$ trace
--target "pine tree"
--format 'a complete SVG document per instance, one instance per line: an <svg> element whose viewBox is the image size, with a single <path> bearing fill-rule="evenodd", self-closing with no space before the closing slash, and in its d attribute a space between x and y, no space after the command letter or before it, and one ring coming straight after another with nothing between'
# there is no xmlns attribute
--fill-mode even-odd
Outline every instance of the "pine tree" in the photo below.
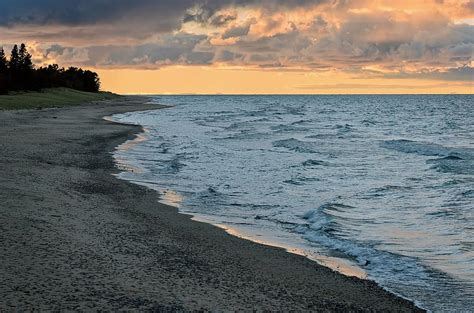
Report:
<svg viewBox="0 0 474 313"><path fill-rule="evenodd" d="M11 52L11 55L9 63L9 67L11 72L16 72L19 70L20 64L20 59L19 55L18 46L15 44Z"/></svg>
<svg viewBox="0 0 474 313"><path fill-rule="evenodd" d="M20 47L19 54L19 66L22 71L29 71L33 69L32 57L30 53L28 52L25 44L23 42Z"/></svg>
<svg viewBox="0 0 474 313"><path fill-rule="evenodd" d="M3 47L0 50L0 95L3 94L7 94L9 89L8 68L8 61L7 61Z"/></svg>
<svg viewBox="0 0 474 313"><path fill-rule="evenodd" d="M17 83L18 87L22 90L30 90L34 88L35 83L33 77L33 64L31 59L32 57L27 50L26 44L22 43L19 50L19 69L18 73L19 75L19 79Z"/></svg>
<svg viewBox="0 0 474 313"><path fill-rule="evenodd" d="M0 49L0 74L6 74L8 70L8 61L7 61L3 47L1 48Z"/></svg>
<svg viewBox="0 0 474 313"><path fill-rule="evenodd" d="M23 89L23 81L21 71L21 65L19 52L18 47L17 45L14 45L13 50L12 48L9 64L9 69L11 86L11 90L15 90L14 91Z"/></svg>

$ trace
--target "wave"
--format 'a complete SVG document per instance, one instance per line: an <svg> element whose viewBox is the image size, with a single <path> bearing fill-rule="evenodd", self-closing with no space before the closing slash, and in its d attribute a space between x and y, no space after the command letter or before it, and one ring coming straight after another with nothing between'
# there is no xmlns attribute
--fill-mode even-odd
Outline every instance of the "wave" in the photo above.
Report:
<svg viewBox="0 0 474 313"><path fill-rule="evenodd" d="M432 159L427 161L428 164L432 164L432 168L440 172L449 173L469 175L474 175L474 160L467 160L457 156L450 156L437 159Z"/></svg>
<svg viewBox="0 0 474 313"><path fill-rule="evenodd" d="M177 157L170 160L165 161L161 161L159 162L163 165L155 168L150 168L151 173L162 174L177 174L180 170L186 166L187 165L181 162L179 157Z"/></svg>
<svg viewBox="0 0 474 313"><path fill-rule="evenodd" d="M302 181L298 179L291 179L283 181L283 183L288 184L299 186L306 184Z"/></svg>
<svg viewBox="0 0 474 313"><path fill-rule="evenodd" d="M315 122L311 119L302 119L291 123L291 125L296 125L305 124L311 123Z"/></svg>
<svg viewBox="0 0 474 313"><path fill-rule="evenodd" d="M318 134L305 136L305 138L314 139L322 139L322 140L334 138L334 137L338 135L330 133L329 133L326 133L322 134Z"/></svg>
<svg viewBox="0 0 474 313"><path fill-rule="evenodd" d="M206 190L203 194L203 196L207 197L208 196L216 196L220 194L217 190L217 189L211 186L206 189Z"/></svg>
<svg viewBox="0 0 474 313"><path fill-rule="evenodd" d="M470 189L471 190L464 191L460 193L461 196L469 198L474 198L474 190Z"/></svg>
<svg viewBox="0 0 474 313"><path fill-rule="evenodd" d="M334 127L338 130L338 134L342 134L350 132L353 130L353 126L349 124L346 124L342 125L337 125Z"/></svg>
<svg viewBox="0 0 474 313"><path fill-rule="evenodd" d="M361 125L362 124L365 126L369 126L376 125L377 123L377 122L371 119L365 119L361 121Z"/></svg>
<svg viewBox="0 0 474 313"><path fill-rule="evenodd" d="M297 124L289 124L291 125L284 124L280 124L275 126L273 126L269 128L275 132L275 133L292 132L305 132L311 129L307 128L308 127L294 126Z"/></svg>
<svg viewBox="0 0 474 313"><path fill-rule="evenodd" d="M386 186L374 188L370 190L369 189L369 194L384 194L390 192L396 193L400 193L412 190L414 188L412 187L408 186L388 185L384 185Z"/></svg>
<svg viewBox="0 0 474 313"><path fill-rule="evenodd" d="M432 156L447 157L453 159L462 159L464 154L472 157L474 153L474 149L464 148L456 148L446 147L438 144L425 142L420 142L402 139L400 140L393 140L383 141L380 145L385 148L405 153L412 153L421 155L426 156Z"/></svg>
<svg viewBox="0 0 474 313"><path fill-rule="evenodd" d="M232 130L239 129L247 127L251 125L251 123L247 121L243 121L245 122L235 122L223 128L226 130Z"/></svg>
<svg viewBox="0 0 474 313"><path fill-rule="evenodd" d="M296 185L298 186L307 184L309 182L321 181L320 180L319 178L311 177L296 177L283 181L283 183L287 184Z"/></svg>
<svg viewBox="0 0 474 313"><path fill-rule="evenodd" d="M438 157L440 158L427 160L427 164L433 164L432 168L440 172L460 174L467 174L471 175L474 174L474 149L470 148L447 147L437 144L425 142L419 142L407 140L389 140L381 143L380 145L385 148L405 153L416 154L426 156Z"/></svg>
<svg viewBox="0 0 474 313"><path fill-rule="evenodd" d="M242 121L232 122L230 125L223 127L223 129L228 130L233 130L245 128L247 129L249 128L253 128L256 126L257 126L263 122L267 122L271 120L267 118L260 118L258 119L254 119L246 121ZM217 120L220 121L222 120Z"/></svg>
<svg viewBox="0 0 474 313"><path fill-rule="evenodd" d="M288 149L292 151L303 153L317 153L316 147L316 143L312 142L306 142L298 140L294 138L289 139L281 140L273 142L273 146L276 147L280 147Z"/></svg>
<svg viewBox="0 0 474 313"><path fill-rule="evenodd" d="M201 210L205 210L206 213L210 213L220 206L235 206L235 205L228 195L220 191L215 187L209 185L206 189L202 189L195 192L186 199L186 203L192 208L198 208Z"/></svg>
<svg viewBox="0 0 474 313"><path fill-rule="evenodd" d="M256 220L262 220L271 222L279 225L291 231L298 227L302 225L299 223L281 219L266 215L257 215L253 218Z"/></svg>
<svg viewBox="0 0 474 313"><path fill-rule="evenodd" d="M212 137L213 140L218 140L216 141L225 140L251 140L264 138L268 136L268 133L262 132L257 132L256 130L252 129L243 129L238 131L237 131L228 135L224 137Z"/></svg>
<svg viewBox="0 0 474 313"><path fill-rule="evenodd" d="M330 164L330 163L320 160L319 160L310 159L303 162L302 161L302 166L306 167L319 166L329 166Z"/></svg>
<svg viewBox="0 0 474 313"><path fill-rule="evenodd" d="M456 156L449 156L445 157L440 159L441 160L463 160L463 158Z"/></svg>
<svg viewBox="0 0 474 313"><path fill-rule="evenodd" d="M344 210L352 207L341 204L333 203L327 203L314 210L309 211L302 216L308 223L300 225L295 230L303 236L306 240L323 246L335 252L341 253L354 260L363 268L369 270L370 276L379 280L390 277L390 283L407 285L407 276L417 280L422 279L428 279L430 272L423 266L417 263L415 259L408 257L376 249L372 243L357 242L357 240L347 239L338 237L340 226L338 222L339 217L330 214L330 210ZM402 271L405 275L399 275Z"/></svg>

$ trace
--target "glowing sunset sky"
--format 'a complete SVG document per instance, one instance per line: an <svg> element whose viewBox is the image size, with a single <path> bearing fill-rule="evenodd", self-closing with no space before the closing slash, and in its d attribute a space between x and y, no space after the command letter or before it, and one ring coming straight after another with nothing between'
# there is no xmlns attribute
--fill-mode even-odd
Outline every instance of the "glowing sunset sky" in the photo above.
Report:
<svg viewBox="0 0 474 313"><path fill-rule="evenodd" d="M164 0L79 0L75 1L53 0L0 0L0 44L9 49L13 43L27 42L37 64L54 63L92 68L101 75L104 89L122 93L412 93L473 93L474 15L474 0L315 0L264 1L242 0Z"/></svg>

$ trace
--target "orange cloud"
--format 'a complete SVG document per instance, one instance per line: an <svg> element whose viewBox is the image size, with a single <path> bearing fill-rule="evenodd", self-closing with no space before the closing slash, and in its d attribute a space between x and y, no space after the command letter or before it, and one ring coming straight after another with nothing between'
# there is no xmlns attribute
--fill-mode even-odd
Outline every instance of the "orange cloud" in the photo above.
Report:
<svg viewBox="0 0 474 313"><path fill-rule="evenodd" d="M43 8L35 23L17 21L7 27L0 27L0 45L10 46L14 42L27 41L38 63L57 62L66 65L77 65L101 69L177 69L181 66L225 69L286 73L292 72L311 73L344 73L353 79L408 79L443 81L450 84L454 81L470 83L474 74L472 57L474 53L474 0L356 0L281 1L268 0L262 1L242 0L238 6L234 1L196 1L178 0L168 8L152 1L144 0L142 6L130 4L128 10L121 8L110 9L105 18L98 14L92 15L97 21L83 15L74 24L66 20L69 16L57 16ZM106 9L110 1L104 0L97 8ZM155 16L149 12L156 6L162 8ZM86 3L92 10L97 0L92 0ZM161 18L161 12L166 8L170 14ZM55 17L52 21L41 23L48 16ZM355 86L359 83L346 82L344 86ZM56 6L65 6L58 0Z"/></svg>

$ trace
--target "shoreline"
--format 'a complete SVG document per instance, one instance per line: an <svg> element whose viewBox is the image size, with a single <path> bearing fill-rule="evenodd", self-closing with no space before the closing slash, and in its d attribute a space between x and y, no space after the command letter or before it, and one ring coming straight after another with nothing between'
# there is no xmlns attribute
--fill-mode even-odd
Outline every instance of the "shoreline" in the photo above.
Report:
<svg viewBox="0 0 474 313"><path fill-rule="evenodd" d="M271 240L265 235L260 234L217 222L210 219L205 215L197 213L193 213L182 211L179 206L182 199L176 200L175 197L182 197L170 189L155 189L145 184L141 184L130 179L122 178L119 176L124 172L142 173L143 169L135 166L123 159L119 159L114 153L114 159L118 168L121 169L121 173L116 174L117 178L157 191L160 197L158 201L163 204L175 208L181 214L190 216L193 221L209 224L223 230L230 235L245 240L251 241L258 244L270 247L284 250L288 253L304 257L316 263L321 266L325 267L345 276L373 282L387 292L410 302L422 310L426 310L418 301L409 298L386 287L381 285L376 281L368 277L368 273L361 267L354 264L349 260L341 257L328 256L310 251L302 244L295 241L279 241ZM112 116L103 117L105 120L125 125L137 125L142 127L142 132L136 135L135 139L131 139L116 147L116 150L126 151L136 145L149 140L149 130L142 125L138 124L131 124L114 120ZM174 195L173 199L167 199L170 192ZM164 106L162 109L172 108L174 106Z"/></svg>
<svg viewBox="0 0 474 313"><path fill-rule="evenodd" d="M112 154L116 147L142 133L142 127L107 121L102 117L119 113L156 109L160 106L145 103L148 98L126 97L118 100L69 108L0 113L1 176L0 181L0 199L3 203L0 213L1 270L4 282L0 290L0 309L61 309L84 310L92 309L125 310L254 310L330 310L422 311L411 302L389 293L373 282L344 276L301 256L233 236L213 225L194 221L189 215L179 213L176 208L159 203L159 193L115 177L118 172Z"/></svg>
<svg viewBox="0 0 474 313"><path fill-rule="evenodd" d="M312 261L316 262L320 265L331 269L348 277L355 277L360 279L369 280L366 273L363 269L352 264L347 260L341 258L325 256L307 251L303 245L293 245L279 241L272 241L265 239L259 239L255 233L251 234L237 228L215 222L205 216L181 211L179 207L180 200L173 199L177 197L181 197L169 188L163 191L140 184L119 176L124 172L142 173L144 170L112 154L120 173L114 175L118 178L142 186L158 192L159 196L159 202L164 205L176 208L180 214L191 215L191 219L198 222L209 224L224 230L230 235L259 244L282 249L290 253L305 257ZM142 128L142 132L137 134L135 138L128 140L116 147L116 150L120 150L125 151L139 144L147 141L149 137L149 130L138 124L129 124L114 120L112 116L105 116L104 120L124 125L139 126ZM381 287L392 293L409 301L413 301L383 287ZM167 199L170 192L175 196L171 199ZM172 108L172 106L164 106L159 110L163 109Z"/></svg>

